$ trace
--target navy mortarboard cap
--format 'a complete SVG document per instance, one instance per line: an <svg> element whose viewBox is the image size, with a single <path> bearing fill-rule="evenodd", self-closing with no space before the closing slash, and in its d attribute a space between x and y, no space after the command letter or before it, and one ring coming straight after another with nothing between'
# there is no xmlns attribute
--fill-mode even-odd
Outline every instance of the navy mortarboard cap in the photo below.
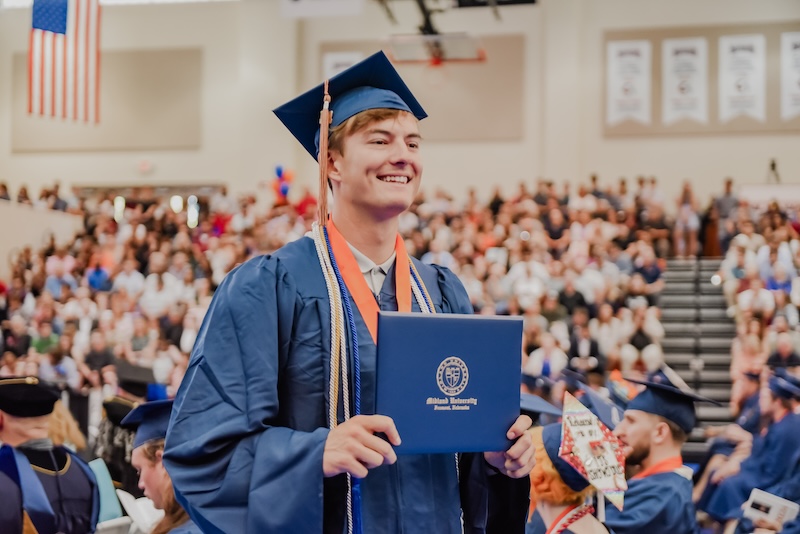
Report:
<svg viewBox="0 0 800 534"><path fill-rule="evenodd" d="M600 394L587 385L581 383L580 388L583 392L581 402L604 424L609 428L613 430L622 419L623 415L623 410L611 401Z"/></svg>
<svg viewBox="0 0 800 534"><path fill-rule="evenodd" d="M645 385L646 389L640 393L628 403L627 410L636 410L660 416L674 423L686 433L690 433L696 424L695 400L719 405L718 402L696 394L687 388L680 388L675 386L664 373L651 377L659 381L641 381L628 379L629 382Z"/></svg>
<svg viewBox="0 0 800 534"><path fill-rule="evenodd" d="M520 406L522 412L533 414L543 414L555 416L561 416L562 410L554 406L541 397L534 395L522 393L521 395Z"/></svg>
<svg viewBox="0 0 800 534"><path fill-rule="evenodd" d="M543 427L542 432L542 438L544 449L562 480L569 488L576 492L584 491L590 484L588 480L584 477L571 465L559 455L560 448L562 440L562 423L554 423Z"/></svg>
<svg viewBox="0 0 800 534"><path fill-rule="evenodd" d="M567 388L574 391L579 389L581 384L585 384L587 380L586 376L583 374L566 368L561 371L558 379L566 383Z"/></svg>
<svg viewBox="0 0 800 534"><path fill-rule="evenodd" d="M35 377L13 377L0 379L0 411L12 416L23 418L44 416L52 413L55 404L60 398L60 391L55 385L42 381Z"/></svg>
<svg viewBox="0 0 800 534"><path fill-rule="evenodd" d="M800 399L800 388L785 378L778 376L772 376L769 380L769 390L777 397L785 399Z"/></svg>
<svg viewBox="0 0 800 534"><path fill-rule="evenodd" d="M530 391L542 390L546 390L552 387L553 382L550 378L543 376L536 376L528 375L522 372L521 379L521 383L528 387Z"/></svg>
<svg viewBox="0 0 800 534"><path fill-rule="evenodd" d="M331 99L332 121L330 126L331 130L358 113L372 109L392 109L408 111L420 120L428 116L383 52L378 52L329 79L328 89ZM320 113L323 107L324 83L316 87L275 109L274 113L312 156L316 159L319 151Z"/></svg>
<svg viewBox="0 0 800 534"><path fill-rule="evenodd" d="M166 435L172 408L173 400L161 400L144 403L138 406L127 415L123 420L121 426L136 430L136 434L134 438L133 448L136 448L150 441L158 439L164 439Z"/></svg>

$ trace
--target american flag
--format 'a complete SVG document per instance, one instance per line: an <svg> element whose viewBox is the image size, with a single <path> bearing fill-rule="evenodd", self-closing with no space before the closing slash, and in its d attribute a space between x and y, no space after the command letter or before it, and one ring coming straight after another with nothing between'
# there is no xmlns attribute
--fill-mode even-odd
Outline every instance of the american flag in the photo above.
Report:
<svg viewBox="0 0 800 534"><path fill-rule="evenodd" d="M31 114L98 123L100 117L99 106L100 56L99 48L101 8L98 0L34 0L28 59L28 112Z"/></svg>

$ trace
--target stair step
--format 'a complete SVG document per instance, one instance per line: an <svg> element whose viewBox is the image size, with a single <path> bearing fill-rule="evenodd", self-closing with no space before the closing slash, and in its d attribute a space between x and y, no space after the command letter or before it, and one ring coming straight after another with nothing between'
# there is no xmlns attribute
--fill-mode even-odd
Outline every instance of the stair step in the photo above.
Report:
<svg viewBox="0 0 800 534"><path fill-rule="evenodd" d="M730 384L730 375L729 370L705 370L699 372L699 381L704 387L710 385L711 383L718 384ZM695 376L695 372L690 370L677 370L678 375L687 382L690 386L694 386Z"/></svg>
<svg viewBox="0 0 800 534"><path fill-rule="evenodd" d="M730 320L726 312L726 308L708 307L699 307L699 313L701 322L708 320Z"/></svg>
<svg viewBox="0 0 800 534"><path fill-rule="evenodd" d="M722 290L720 286L712 283L708 280L701 279L699 285L701 294L722 294Z"/></svg>
<svg viewBox="0 0 800 534"><path fill-rule="evenodd" d="M699 339L699 343L701 352L705 350L712 349L726 349L729 353L731 346L733 337L712 337L704 336Z"/></svg>
<svg viewBox="0 0 800 534"><path fill-rule="evenodd" d="M709 295L705 294L698 295L698 302L700 306L706 307L715 306L720 307L724 309L726 306L725 296L720 293L718 294L713 294Z"/></svg>
<svg viewBox="0 0 800 534"><path fill-rule="evenodd" d="M698 329L701 335L709 336L730 336L732 339L736 334L736 325L732 322L727 321L725 322L721 322L703 321L698 324Z"/></svg>
<svg viewBox="0 0 800 534"><path fill-rule="evenodd" d="M668 287L674 280L675 282L682 281L694 281L696 278L696 271L680 270L668 270L663 273L663 277L665 280Z"/></svg>
<svg viewBox="0 0 800 534"><path fill-rule="evenodd" d="M700 357L703 363L703 370L713 370L728 369L730 366L730 355L726 354L702 354ZM667 364L676 369L682 368L689 369L689 364L697 357L691 353L670 353L665 355L665 360Z"/></svg>
<svg viewBox="0 0 800 534"><path fill-rule="evenodd" d="M666 264L667 266L667 270L674 269L696 269L698 264L695 260L691 260L679 259L674 258L672 259L668 259Z"/></svg>
<svg viewBox="0 0 800 534"><path fill-rule="evenodd" d="M725 405L721 406L716 406L705 404L699 404L696 408L698 419L704 421L729 422L733 420L729 407Z"/></svg>
<svg viewBox="0 0 800 534"><path fill-rule="evenodd" d="M724 387L702 387L698 389L698 394L716 401L725 402L729 402L731 393L730 388Z"/></svg>
<svg viewBox="0 0 800 534"><path fill-rule="evenodd" d="M662 297L666 295L683 294L696 294L696 285L694 281L668 281L666 284L662 293Z"/></svg>
<svg viewBox="0 0 800 534"><path fill-rule="evenodd" d="M698 296L694 295L674 295L662 294L659 304L661 308L673 307L696 308Z"/></svg>
<svg viewBox="0 0 800 534"><path fill-rule="evenodd" d="M667 337L663 339L661 343L664 353L684 353L693 351L695 349L696 343L694 336L690 337L677 337L673 338Z"/></svg>
<svg viewBox="0 0 800 534"><path fill-rule="evenodd" d="M701 268L712 268L710 267L718 268L721 263L723 258L701 258L698 262Z"/></svg>
<svg viewBox="0 0 800 534"><path fill-rule="evenodd" d="M672 337L674 335L696 335L699 331L699 326L696 322L677 321L675 322L664 323L663 326L668 337Z"/></svg>
<svg viewBox="0 0 800 534"><path fill-rule="evenodd" d="M678 307L674 308L661 308L661 322L665 324L672 322L693 322L696 318L698 312L696 308L682 308Z"/></svg>

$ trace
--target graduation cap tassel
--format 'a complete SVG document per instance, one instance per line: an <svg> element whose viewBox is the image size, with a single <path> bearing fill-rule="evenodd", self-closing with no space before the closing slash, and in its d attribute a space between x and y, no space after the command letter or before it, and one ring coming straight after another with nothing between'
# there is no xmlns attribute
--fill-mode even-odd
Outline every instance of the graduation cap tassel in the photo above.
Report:
<svg viewBox="0 0 800 534"><path fill-rule="evenodd" d="M326 225L328 217L327 197L328 179L328 144L329 126L332 121L332 113L330 109L331 98L328 89L329 81L325 80L323 88L324 93L323 106L320 115L320 125L319 154L318 158L320 174L319 175L319 188L318 221L321 227Z"/></svg>

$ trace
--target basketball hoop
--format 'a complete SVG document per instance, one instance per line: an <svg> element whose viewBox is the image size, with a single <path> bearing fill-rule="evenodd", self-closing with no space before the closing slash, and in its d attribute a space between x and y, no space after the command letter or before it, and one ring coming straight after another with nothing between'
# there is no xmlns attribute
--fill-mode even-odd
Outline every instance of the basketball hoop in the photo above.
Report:
<svg viewBox="0 0 800 534"><path fill-rule="evenodd" d="M394 35L389 38L387 50L389 57L394 63L403 64L424 64L430 67L437 67L445 63L456 62L481 62L486 60L486 55L478 39L466 33L447 33L443 34L423 35L416 34L408 35Z"/></svg>

